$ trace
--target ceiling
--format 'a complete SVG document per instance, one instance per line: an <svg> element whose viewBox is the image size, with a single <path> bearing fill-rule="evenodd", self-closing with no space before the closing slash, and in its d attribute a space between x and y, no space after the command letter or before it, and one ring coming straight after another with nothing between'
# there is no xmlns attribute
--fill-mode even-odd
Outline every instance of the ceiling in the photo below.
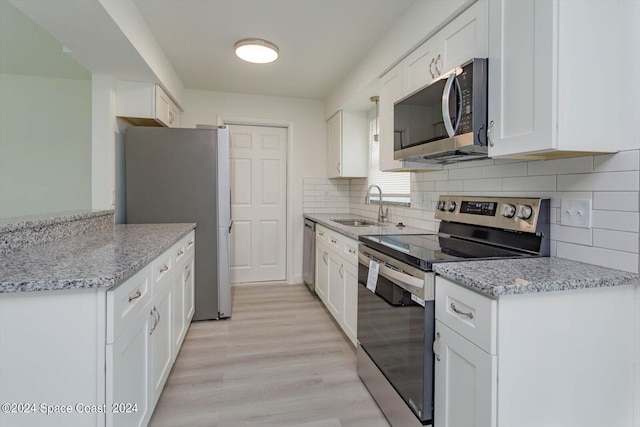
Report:
<svg viewBox="0 0 640 427"><path fill-rule="evenodd" d="M135 4L186 88L313 99L325 99L408 9L416 0L134 0ZM280 58L272 64L260 65L243 62L234 56L233 47L236 41L251 37L266 39L276 44L280 51Z"/></svg>

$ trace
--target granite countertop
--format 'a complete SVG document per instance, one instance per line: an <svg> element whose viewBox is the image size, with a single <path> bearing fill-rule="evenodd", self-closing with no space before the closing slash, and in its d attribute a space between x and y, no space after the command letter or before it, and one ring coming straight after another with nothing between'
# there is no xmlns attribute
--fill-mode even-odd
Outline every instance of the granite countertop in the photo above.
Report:
<svg viewBox="0 0 640 427"><path fill-rule="evenodd" d="M59 290L79 288L107 288L121 283L138 271L195 228L195 224L128 224L113 226L85 234L61 239L31 247L4 255L0 258L0 293L27 292L49 290Z"/></svg>
<svg viewBox="0 0 640 427"><path fill-rule="evenodd" d="M439 263L433 264L433 270L440 275L465 285L470 288L490 296L497 297L508 295L526 294L589 288L606 287L640 283L640 275L632 273L555 257L537 257L535 258Z"/></svg>
<svg viewBox="0 0 640 427"><path fill-rule="evenodd" d="M309 219L319 224L344 235L353 239L357 240L359 236L370 235L416 234L435 234L435 232L424 229L407 226L399 227L392 223L386 223L382 226L378 226L356 227L343 225L333 221L330 219L363 219L372 220L362 216L350 214L339 214L304 214L304 217Z"/></svg>
<svg viewBox="0 0 640 427"><path fill-rule="evenodd" d="M64 222L76 221L105 216L113 215L114 210L78 210L76 211L69 211L35 215L7 218L0 219L0 233L11 232L27 228L32 228L37 227L41 228Z"/></svg>

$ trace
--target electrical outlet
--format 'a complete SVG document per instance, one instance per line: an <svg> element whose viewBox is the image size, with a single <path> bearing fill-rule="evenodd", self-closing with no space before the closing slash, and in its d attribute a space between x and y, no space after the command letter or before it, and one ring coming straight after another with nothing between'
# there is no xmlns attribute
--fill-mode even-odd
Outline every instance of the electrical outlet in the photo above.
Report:
<svg viewBox="0 0 640 427"><path fill-rule="evenodd" d="M591 200L581 200L561 199L561 220L560 222L562 225L585 228L591 228Z"/></svg>

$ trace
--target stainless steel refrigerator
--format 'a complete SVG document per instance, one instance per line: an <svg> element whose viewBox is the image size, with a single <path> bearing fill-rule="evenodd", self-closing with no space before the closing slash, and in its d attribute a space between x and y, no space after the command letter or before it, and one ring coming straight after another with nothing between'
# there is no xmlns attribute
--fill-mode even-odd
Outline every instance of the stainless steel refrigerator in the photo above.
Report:
<svg viewBox="0 0 640 427"><path fill-rule="evenodd" d="M195 282L195 320L219 319L231 316L230 256L230 239L231 227L229 169L229 133L227 128L195 129L177 129L133 126L126 129L125 139L126 223L196 223Z"/></svg>

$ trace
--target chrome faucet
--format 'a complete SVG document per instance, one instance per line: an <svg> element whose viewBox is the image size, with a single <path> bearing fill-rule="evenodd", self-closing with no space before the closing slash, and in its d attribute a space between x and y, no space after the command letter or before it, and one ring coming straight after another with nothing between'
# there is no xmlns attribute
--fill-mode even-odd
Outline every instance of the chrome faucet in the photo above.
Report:
<svg viewBox="0 0 640 427"><path fill-rule="evenodd" d="M369 185L365 199L365 204L370 206L371 202L371 191L373 188L377 188L379 192L379 205L378 218L378 222L383 223L386 218L387 218L388 214L388 207L385 212L383 209L383 201L382 192L380 187L376 185Z"/></svg>

